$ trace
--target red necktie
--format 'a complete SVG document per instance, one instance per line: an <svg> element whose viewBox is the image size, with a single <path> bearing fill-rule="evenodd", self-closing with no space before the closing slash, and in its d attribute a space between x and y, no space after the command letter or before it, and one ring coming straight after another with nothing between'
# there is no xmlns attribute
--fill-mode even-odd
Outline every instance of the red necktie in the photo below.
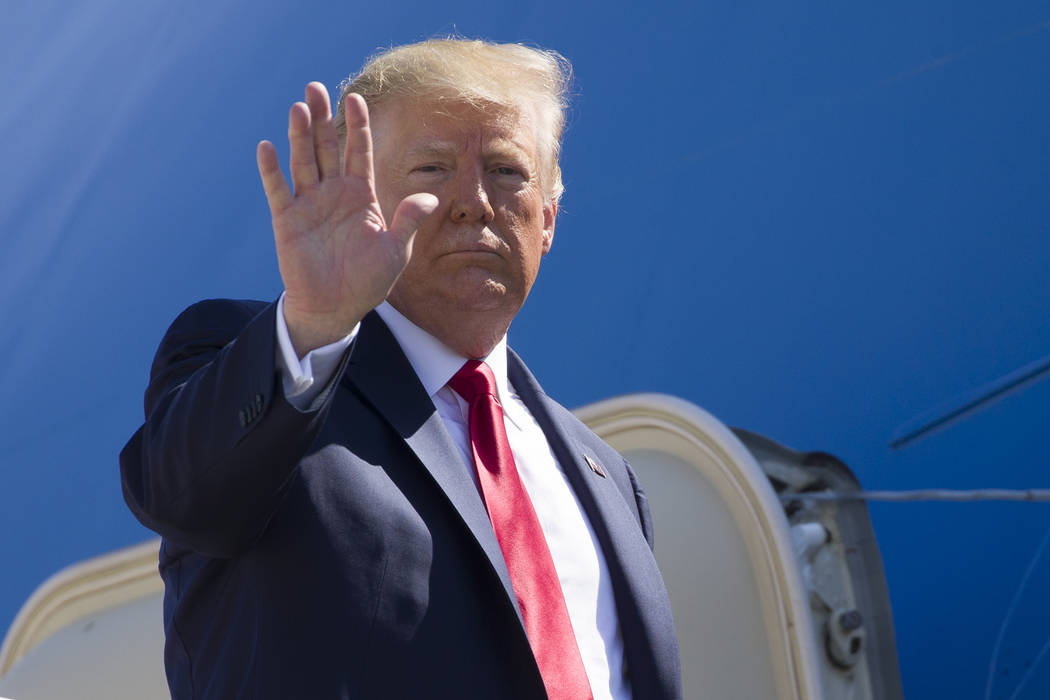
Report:
<svg viewBox="0 0 1050 700"><path fill-rule="evenodd" d="M593 698L555 566L533 506L518 474L506 433L502 409L496 398L495 381L490 368L482 362L470 359L449 382L450 387L469 403L469 434L482 494L506 563L527 633L550 700L580 700Z"/></svg>

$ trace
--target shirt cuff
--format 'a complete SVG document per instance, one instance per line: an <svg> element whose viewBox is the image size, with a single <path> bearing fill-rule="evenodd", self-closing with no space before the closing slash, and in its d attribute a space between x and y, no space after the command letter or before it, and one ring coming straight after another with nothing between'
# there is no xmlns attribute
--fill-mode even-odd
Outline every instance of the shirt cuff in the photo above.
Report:
<svg viewBox="0 0 1050 700"><path fill-rule="evenodd" d="M284 394L291 404L301 410L305 410L329 382L332 378L341 361L344 354L358 333L361 323L356 324L348 335L332 343L309 351L300 361L293 347L284 315L284 292L277 303L276 318L277 355L276 363L281 372Z"/></svg>

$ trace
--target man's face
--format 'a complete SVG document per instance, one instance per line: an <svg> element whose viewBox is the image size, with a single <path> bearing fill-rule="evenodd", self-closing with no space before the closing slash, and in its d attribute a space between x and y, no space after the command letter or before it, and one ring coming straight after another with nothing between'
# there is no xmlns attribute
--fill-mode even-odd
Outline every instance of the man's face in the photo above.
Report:
<svg viewBox="0 0 1050 700"><path fill-rule="evenodd" d="M441 204L416 233L410 261L387 298L392 305L411 320L455 348L447 335L461 327L463 317L495 323L500 337L524 301L536 277L541 257L549 251L553 239L556 205L544 195L533 115L508 112L483 112L464 103L441 104L411 99L398 99L380 104L371 112L377 195L388 223L400 200L411 193L426 192L436 195Z"/></svg>

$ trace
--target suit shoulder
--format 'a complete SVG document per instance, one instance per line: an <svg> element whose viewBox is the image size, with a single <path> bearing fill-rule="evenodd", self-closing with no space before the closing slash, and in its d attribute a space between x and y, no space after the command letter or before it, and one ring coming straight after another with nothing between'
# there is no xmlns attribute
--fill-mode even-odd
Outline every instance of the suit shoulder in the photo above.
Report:
<svg viewBox="0 0 1050 700"><path fill-rule="evenodd" d="M161 341L155 357L155 362L168 360L173 353L180 354L185 351L192 352L194 348L202 345L208 347L216 345L220 347L232 340L259 314L269 306L266 302L249 300L209 299L195 303L184 310L173 320Z"/></svg>
<svg viewBox="0 0 1050 700"><path fill-rule="evenodd" d="M272 305L265 302L252 300L209 299L195 303L184 310L174 319L159 344L150 369L150 382L145 398L147 414L159 395L167 391L172 381L181 382L223 348L239 337L252 321Z"/></svg>
<svg viewBox="0 0 1050 700"><path fill-rule="evenodd" d="M238 331L268 306L268 302L253 300L207 299L195 303L183 310L171 323L167 335L177 331L231 330Z"/></svg>

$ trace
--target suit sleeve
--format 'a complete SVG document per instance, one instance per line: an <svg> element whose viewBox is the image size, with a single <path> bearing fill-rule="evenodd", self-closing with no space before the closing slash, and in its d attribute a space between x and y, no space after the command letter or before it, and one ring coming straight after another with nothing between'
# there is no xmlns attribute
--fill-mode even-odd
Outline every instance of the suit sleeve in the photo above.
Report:
<svg viewBox="0 0 1050 700"><path fill-rule="evenodd" d="M306 453L324 422L332 387L327 387L305 412L298 410L285 400L275 362L275 304L265 305L255 302L206 301L189 308L171 325L156 354L145 399L145 421L120 453L123 496L139 522L176 543L212 557L231 557L256 541L276 510L302 456Z"/></svg>

